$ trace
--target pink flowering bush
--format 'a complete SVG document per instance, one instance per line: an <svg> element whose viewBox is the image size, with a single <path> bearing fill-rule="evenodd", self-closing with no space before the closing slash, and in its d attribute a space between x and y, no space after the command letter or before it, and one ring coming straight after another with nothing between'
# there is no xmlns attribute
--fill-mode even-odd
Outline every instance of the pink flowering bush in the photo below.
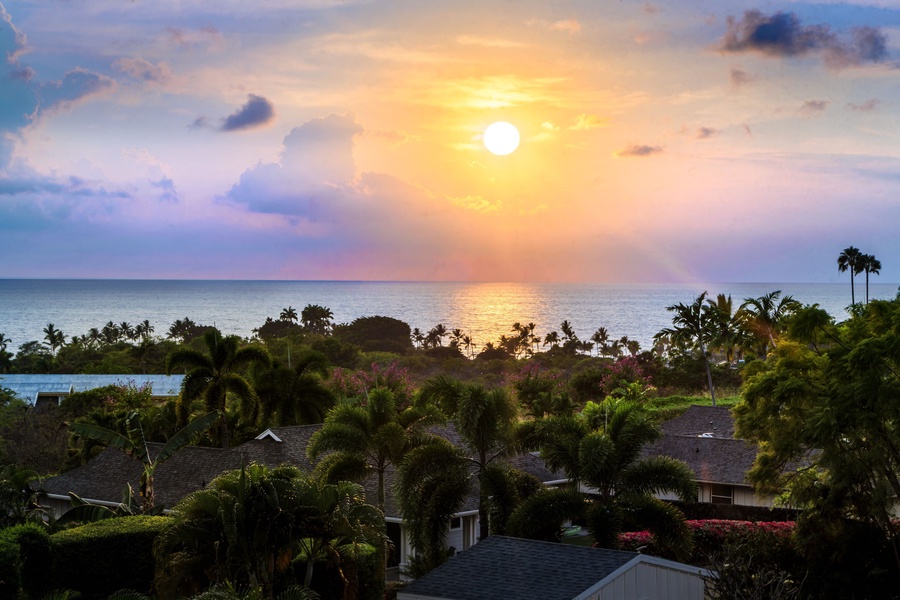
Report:
<svg viewBox="0 0 900 600"><path fill-rule="evenodd" d="M352 371L347 369L335 368L328 381L328 387L339 398L346 399L355 398L365 403L368 392L376 388L382 388L390 390L394 394L398 407L403 407L409 404L413 398L414 387L407 368L401 367L395 361L385 367L373 362L369 369Z"/></svg>
<svg viewBox="0 0 900 600"><path fill-rule="evenodd" d="M795 526L795 522L760 522L721 520L691 520L685 521L693 535L694 543L693 563L703 563L710 555L720 553L728 544L744 544L756 548L761 552L783 551L790 546L792 534ZM648 554L659 555L653 534L647 531L621 533L618 537L619 548L623 550L638 551Z"/></svg>

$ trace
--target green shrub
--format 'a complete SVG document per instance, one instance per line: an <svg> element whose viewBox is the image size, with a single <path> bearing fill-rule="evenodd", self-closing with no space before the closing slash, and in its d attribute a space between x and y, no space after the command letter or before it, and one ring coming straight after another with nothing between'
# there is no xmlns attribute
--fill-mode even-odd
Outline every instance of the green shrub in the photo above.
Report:
<svg viewBox="0 0 900 600"><path fill-rule="evenodd" d="M133 516L105 520L60 532L50 537L53 566L53 587L79 590L85 598L105 598L117 590L126 588L146 592L151 591L154 572L152 548L154 540L169 521L166 517Z"/></svg>
<svg viewBox="0 0 900 600"><path fill-rule="evenodd" d="M21 563L20 550L17 544L5 538L0 538L0 600L13 600L17 597L19 590L21 578Z"/></svg>
<svg viewBox="0 0 900 600"><path fill-rule="evenodd" d="M19 574L19 583L26 594L31 597L38 597L48 590L46 571L51 559L49 535L43 527L35 523L28 523L8 528L0 532L0 539L11 542L18 547L20 569Z"/></svg>

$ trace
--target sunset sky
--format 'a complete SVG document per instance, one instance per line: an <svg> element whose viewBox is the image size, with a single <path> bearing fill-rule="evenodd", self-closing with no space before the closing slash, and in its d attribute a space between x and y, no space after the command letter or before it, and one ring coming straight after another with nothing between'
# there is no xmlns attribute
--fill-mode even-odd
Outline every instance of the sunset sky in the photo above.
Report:
<svg viewBox="0 0 900 600"><path fill-rule="evenodd" d="M875 282L900 282L900 3L706 0L559 2L522 0L384 1L0 0L0 277L287 279L628 282L839 282L849 278L836 270L837 254L851 244L880 259L884 268ZM494 121L508 121L520 129L521 145L512 155L494 156L483 147L481 133Z"/></svg>

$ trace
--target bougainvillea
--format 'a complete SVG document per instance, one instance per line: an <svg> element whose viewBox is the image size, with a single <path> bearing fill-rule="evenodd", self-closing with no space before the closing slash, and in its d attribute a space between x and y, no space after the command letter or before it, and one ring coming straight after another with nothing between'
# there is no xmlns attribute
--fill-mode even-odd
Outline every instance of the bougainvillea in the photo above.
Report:
<svg viewBox="0 0 900 600"><path fill-rule="evenodd" d="M346 399L355 398L365 403L369 391L375 388L383 388L388 389L394 393L397 404L400 408L407 406L411 402L414 387L407 368L399 366L395 361L385 367L373 362L369 370L359 370L353 371L336 367L328 381L328 388L340 398Z"/></svg>
<svg viewBox="0 0 900 600"><path fill-rule="evenodd" d="M724 520L689 520L685 522L693 534L695 545L695 554L700 556L719 551L728 543L758 539L764 539L775 542L789 540L795 527L795 522L759 522ZM621 533L618 537L619 548L623 550L639 551L649 554L656 554L654 536L647 531Z"/></svg>

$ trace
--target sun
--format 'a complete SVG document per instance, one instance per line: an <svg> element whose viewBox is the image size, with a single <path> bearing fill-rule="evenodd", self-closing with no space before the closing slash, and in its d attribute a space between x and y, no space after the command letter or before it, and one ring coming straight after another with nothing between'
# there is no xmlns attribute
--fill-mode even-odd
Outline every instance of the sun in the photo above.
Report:
<svg viewBox="0 0 900 600"><path fill-rule="evenodd" d="M488 151L496 155L502 156L507 155L516 150L519 145L520 140L520 136L519 132L515 126L508 122L500 121L492 124L485 129L483 136L483 142Z"/></svg>

